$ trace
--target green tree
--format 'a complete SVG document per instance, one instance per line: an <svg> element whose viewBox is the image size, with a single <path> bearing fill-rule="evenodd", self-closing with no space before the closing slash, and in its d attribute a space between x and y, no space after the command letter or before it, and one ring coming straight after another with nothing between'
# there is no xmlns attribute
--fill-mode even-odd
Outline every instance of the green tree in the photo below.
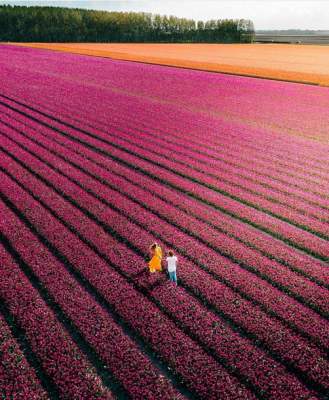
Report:
<svg viewBox="0 0 329 400"><path fill-rule="evenodd" d="M211 20L205 22L171 16L154 15L147 13L121 12L112 12L52 7L27 7L5 5L0 7L0 41L11 41L62 42L217 42L251 42L254 37L254 27L251 20Z"/></svg>

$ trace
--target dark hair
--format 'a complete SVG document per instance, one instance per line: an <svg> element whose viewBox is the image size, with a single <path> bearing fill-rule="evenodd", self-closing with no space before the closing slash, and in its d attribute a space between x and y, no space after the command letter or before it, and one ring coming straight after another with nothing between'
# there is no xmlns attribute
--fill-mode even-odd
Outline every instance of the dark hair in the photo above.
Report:
<svg viewBox="0 0 329 400"><path fill-rule="evenodd" d="M157 247L157 243L153 243L150 247L151 249L155 249Z"/></svg>
<svg viewBox="0 0 329 400"><path fill-rule="evenodd" d="M175 253L171 250L169 250L168 254L170 255L168 256L173 256L174 254Z"/></svg>

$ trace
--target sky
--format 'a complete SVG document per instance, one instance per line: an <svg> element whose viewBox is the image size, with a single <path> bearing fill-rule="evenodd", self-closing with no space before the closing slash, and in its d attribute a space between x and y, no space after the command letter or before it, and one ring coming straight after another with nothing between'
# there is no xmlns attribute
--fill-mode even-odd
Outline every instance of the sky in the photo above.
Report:
<svg viewBox="0 0 329 400"><path fill-rule="evenodd" d="M253 20L256 29L304 29L329 30L329 0L210 0L128 0L124 1L120 0L115 1L95 0L15 0L0 0L0 4L23 5L46 5L72 7L114 11L142 11L162 14L173 15L200 20L227 18L244 18Z"/></svg>

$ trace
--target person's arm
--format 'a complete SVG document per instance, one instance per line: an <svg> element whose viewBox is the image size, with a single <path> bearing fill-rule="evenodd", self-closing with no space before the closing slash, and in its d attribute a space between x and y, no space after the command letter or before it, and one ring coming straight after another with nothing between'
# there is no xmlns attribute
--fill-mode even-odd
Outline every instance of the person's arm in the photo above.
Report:
<svg viewBox="0 0 329 400"><path fill-rule="evenodd" d="M164 260L164 266L163 270L164 272L168 271L168 261L166 257Z"/></svg>

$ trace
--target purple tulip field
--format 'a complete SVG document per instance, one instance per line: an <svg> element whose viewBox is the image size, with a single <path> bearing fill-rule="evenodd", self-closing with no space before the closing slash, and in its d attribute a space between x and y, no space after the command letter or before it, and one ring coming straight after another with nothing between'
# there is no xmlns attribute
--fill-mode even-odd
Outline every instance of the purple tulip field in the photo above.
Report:
<svg viewBox="0 0 329 400"><path fill-rule="evenodd" d="M329 88L308 85L242 77L5 45L0 47L0 400L62 399L211 400L221 399L326 400L329 395ZM149 245L156 241L165 253L171 248L178 257L178 287L172 284L165 273L149 274Z"/></svg>

